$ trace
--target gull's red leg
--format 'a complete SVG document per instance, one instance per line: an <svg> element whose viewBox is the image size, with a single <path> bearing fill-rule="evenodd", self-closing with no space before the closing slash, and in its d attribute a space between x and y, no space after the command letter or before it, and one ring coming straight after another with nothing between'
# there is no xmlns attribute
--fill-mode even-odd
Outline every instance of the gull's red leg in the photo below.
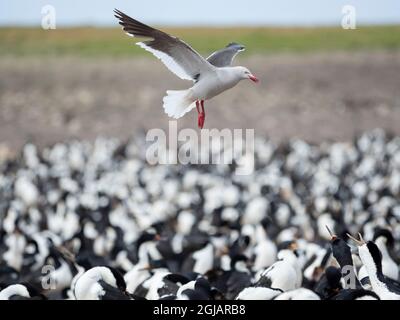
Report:
<svg viewBox="0 0 400 320"><path fill-rule="evenodd" d="M201 110L198 116L199 128L201 128L202 129L204 125L205 119L205 113L204 104L204 100L200 100L201 108Z"/></svg>
<svg viewBox="0 0 400 320"><path fill-rule="evenodd" d="M201 110L200 109L200 101L198 100L196 100L196 107L198 114L198 127L201 129L203 127L204 121L202 114L203 114Z"/></svg>

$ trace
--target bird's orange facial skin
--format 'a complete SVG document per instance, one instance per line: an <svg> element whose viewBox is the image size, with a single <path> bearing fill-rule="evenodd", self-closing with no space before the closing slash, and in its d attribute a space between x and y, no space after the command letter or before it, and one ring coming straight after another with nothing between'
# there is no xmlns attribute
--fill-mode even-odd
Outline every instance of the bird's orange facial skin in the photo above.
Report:
<svg viewBox="0 0 400 320"><path fill-rule="evenodd" d="M258 83L260 80L254 75L250 75L249 78L250 80L256 83Z"/></svg>

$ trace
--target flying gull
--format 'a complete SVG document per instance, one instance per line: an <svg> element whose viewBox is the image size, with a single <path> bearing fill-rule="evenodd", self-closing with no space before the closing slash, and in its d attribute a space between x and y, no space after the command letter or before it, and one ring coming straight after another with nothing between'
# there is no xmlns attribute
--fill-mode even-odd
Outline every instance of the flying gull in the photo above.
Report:
<svg viewBox="0 0 400 320"><path fill-rule="evenodd" d="M190 88L186 90L167 90L167 94L163 99L163 107L168 116L177 119L181 117L196 107L198 114L198 127L203 129L205 118L204 101L212 98L228 89L234 87L240 80L249 79L255 82L260 81L247 68L240 66L232 66L232 62L234 58L239 52L244 50L244 46L234 43L230 43L224 48L215 52L205 59L186 43L175 37L144 24L115 9L115 17L119 19L119 23L127 34L132 37L138 37L149 38L150 40L139 42L136 44L152 53L164 63L168 69L182 79L194 81L194 85Z"/></svg>

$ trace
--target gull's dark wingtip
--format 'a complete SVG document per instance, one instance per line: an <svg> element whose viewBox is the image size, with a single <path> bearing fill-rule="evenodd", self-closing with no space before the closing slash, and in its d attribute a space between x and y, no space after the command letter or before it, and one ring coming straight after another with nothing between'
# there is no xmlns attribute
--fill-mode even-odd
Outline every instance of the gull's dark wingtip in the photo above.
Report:
<svg viewBox="0 0 400 320"><path fill-rule="evenodd" d="M117 9L114 9L115 17L119 20L118 22L122 27L122 28L129 36L138 37L154 38L154 33L162 34L162 32L151 27L135 19L134 19L121 11Z"/></svg>
<svg viewBox="0 0 400 320"><path fill-rule="evenodd" d="M115 8L113 12L114 12L114 17L118 18L116 19L122 20L126 14L125 14L121 11Z"/></svg>
<svg viewBox="0 0 400 320"><path fill-rule="evenodd" d="M121 17L121 13L118 9L114 9L113 11L114 13L114 17L118 19L122 18Z"/></svg>
<svg viewBox="0 0 400 320"><path fill-rule="evenodd" d="M236 42L232 42L230 43L225 47L228 48L235 48L240 51L245 50L245 46L237 43Z"/></svg>

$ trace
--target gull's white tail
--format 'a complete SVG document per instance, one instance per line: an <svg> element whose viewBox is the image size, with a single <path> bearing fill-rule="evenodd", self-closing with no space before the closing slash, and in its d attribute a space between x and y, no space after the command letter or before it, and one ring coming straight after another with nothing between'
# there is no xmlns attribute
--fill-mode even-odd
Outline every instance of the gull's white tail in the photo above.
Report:
<svg viewBox="0 0 400 320"><path fill-rule="evenodd" d="M195 102L189 96L189 90L168 90L166 95L163 99L163 107L166 113L172 118L177 119L181 117L192 109L196 106Z"/></svg>

